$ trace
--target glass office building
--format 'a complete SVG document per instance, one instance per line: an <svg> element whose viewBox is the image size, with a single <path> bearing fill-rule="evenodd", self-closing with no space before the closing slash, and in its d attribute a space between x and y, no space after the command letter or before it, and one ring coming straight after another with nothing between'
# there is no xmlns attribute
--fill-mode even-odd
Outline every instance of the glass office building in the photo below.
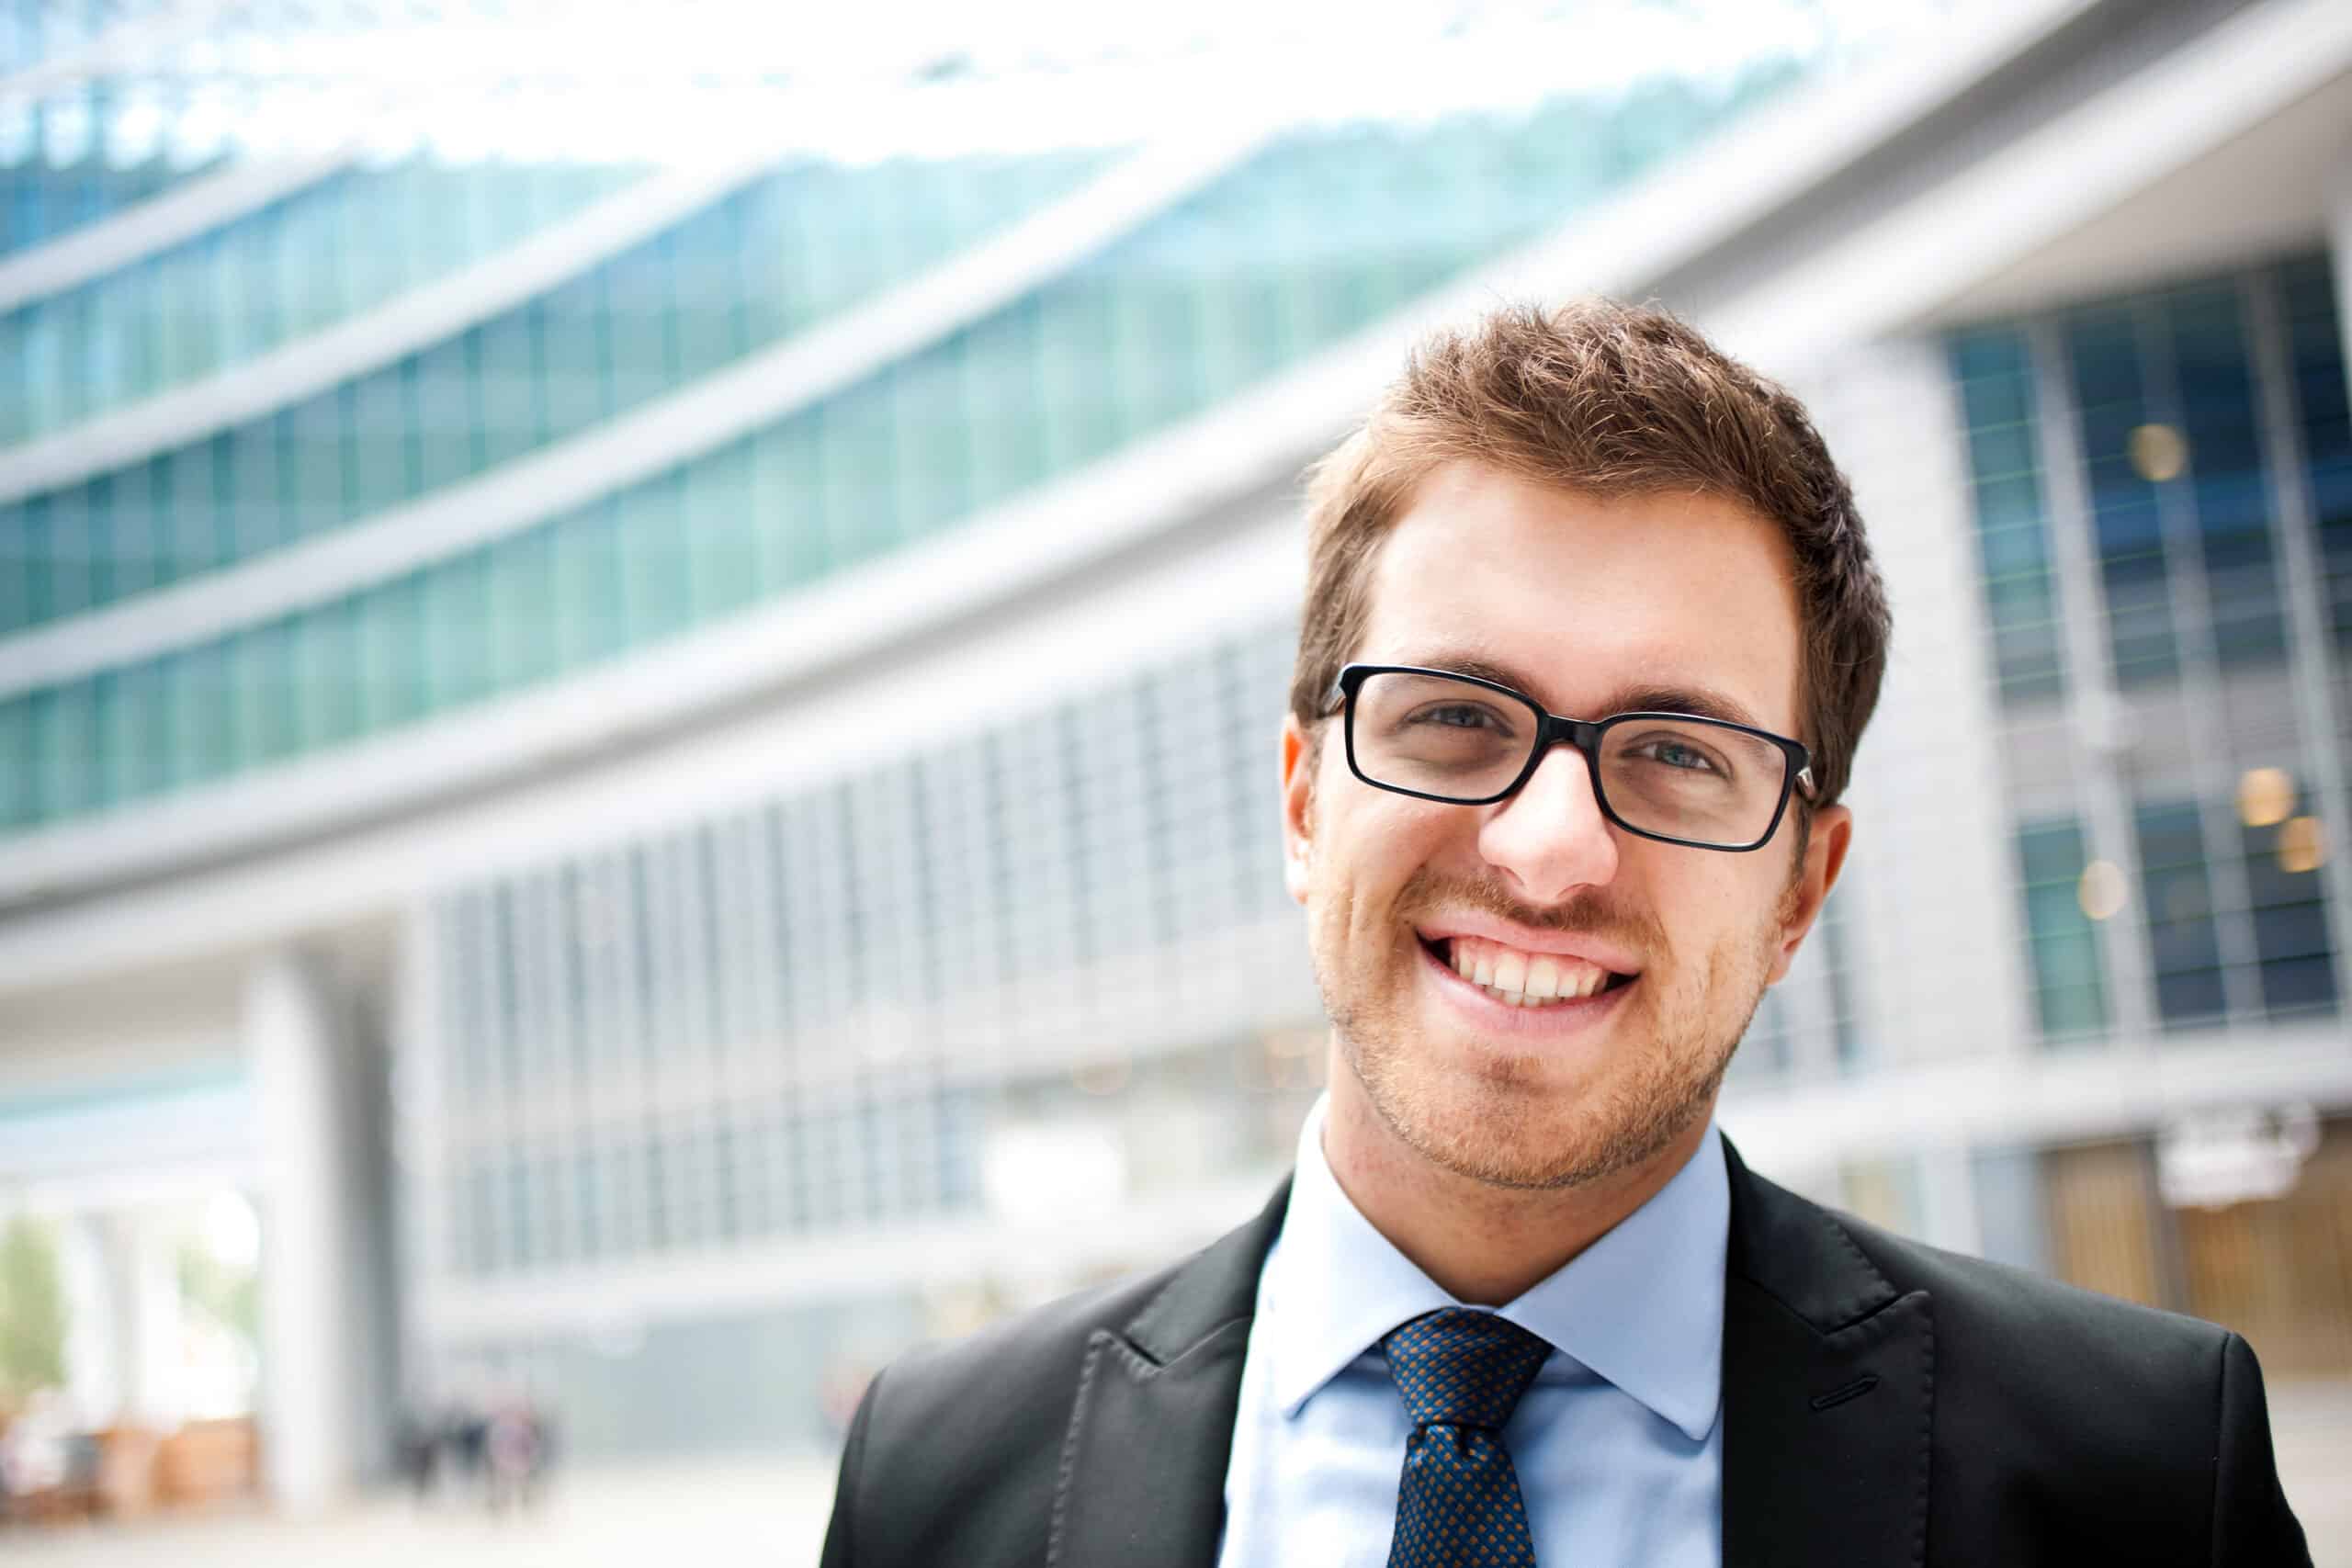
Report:
<svg viewBox="0 0 2352 1568"><path fill-rule="evenodd" d="M2352 223L2352 25L2276 1L2028 6L1924 57L1857 71L1826 46L1409 117L1317 115L987 150L736 145L695 158L603 135L584 156L266 136L267 96L224 116L209 80L120 65L194 28L235 61L246 21L16 6L0 17L0 1200L54 1224L98 1317L74 1376L91 1416L170 1424L193 1409L150 1332L189 1192L243 1193L262 1216L259 1408L278 1495L311 1501L377 1471L401 1407L525 1385L585 1456L821 1442L842 1386L903 1345L1197 1244L1263 1201L1324 1073L1319 1007L1280 871L1273 759L1302 581L1296 475L1373 396L1420 325L1516 292L1657 297L1795 387L1851 471L1896 599L1895 661L1850 795L1861 824L1848 877L1736 1057L1723 1121L1754 1164L1888 1225L2238 1325L2279 1375L2352 1371L2335 1212L2352 1193L2345 780L2352 728L2352 451L2342 301ZM2189 92L2215 111L2194 137L2165 107Z"/></svg>

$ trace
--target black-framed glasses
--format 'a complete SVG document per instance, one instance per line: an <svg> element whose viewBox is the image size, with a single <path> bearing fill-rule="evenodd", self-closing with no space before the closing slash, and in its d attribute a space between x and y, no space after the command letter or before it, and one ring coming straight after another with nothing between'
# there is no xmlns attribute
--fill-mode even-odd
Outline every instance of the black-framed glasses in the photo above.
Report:
<svg viewBox="0 0 2352 1568"><path fill-rule="evenodd" d="M1521 692L1478 677L1409 666L1350 664L1340 671L1325 715L1343 709L1346 754L1352 773L1366 784L1415 797L1451 804L1484 805L1506 798L1525 785L1553 745L1569 744L1586 759L1595 798L1607 819L1639 837L1734 853L1759 849L1771 839L1798 784L1813 789L1808 750L1798 741L1745 725L1683 714L1635 712L1587 722L1552 715Z"/></svg>

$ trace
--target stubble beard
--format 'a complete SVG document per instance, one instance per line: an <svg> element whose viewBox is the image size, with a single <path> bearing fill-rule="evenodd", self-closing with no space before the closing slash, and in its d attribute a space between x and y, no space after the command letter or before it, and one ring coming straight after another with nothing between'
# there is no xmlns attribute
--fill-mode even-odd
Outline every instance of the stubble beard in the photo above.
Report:
<svg viewBox="0 0 2352 1568"><path fill-rule="evenodd" d="M1519 1190L1555 1190L1590 1185L1638 1168L1656 1158L1711 1110L1730 1062L1761 1000L1789 899L1784 897L1773 920L1743 937L1734 937L1673 975L1652 964L1639 977L1639 1012L1615 1021L1619 1053L1600 1083L1566 1103L1534 1053L1494 1054L1476 1074L1436 1068L1417 1046L1408 1005L1416 985L1410 974L1396 974L1394 947L1319 928L1312 943L1316 978L1343 1057L1378 1118L1410 1149L1442 1169L1481 1184ZM1416 910L1476 908L1543 930L1604 935L1648 956L1667 953L1661 932L1581 901L1547 912L1522 907L1489 886L1442 883L1418 874L1400 893L1389 933L1411 922ZM1368 957L1349 963L1351 949Z"/></svg>

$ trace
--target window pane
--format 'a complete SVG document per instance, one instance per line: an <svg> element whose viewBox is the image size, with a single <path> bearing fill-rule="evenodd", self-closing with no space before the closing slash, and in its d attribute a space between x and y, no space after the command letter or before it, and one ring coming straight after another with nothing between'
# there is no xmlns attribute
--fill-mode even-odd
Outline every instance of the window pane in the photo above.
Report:
<svg viewBox="0 0 2352 1568"><path fill-rule="evenodd" d="M2103 968L2092 923L2080 907L2078 889L2086 860L2080 825L2069 819L2026 825L2018 834L2018 852L2038 1012L2044 1036L2053 1039L2096 1032L2106 1024Z"/></svg>
<svg viewBox="0 0 2352 1568"><path fill-rule="evenodd" d="M2218 1020L2225 1010L2222 966L2199 812L2193 803L2142 806L2137 816L2148 938L2160 1016L2167 1026Z"/></svg>

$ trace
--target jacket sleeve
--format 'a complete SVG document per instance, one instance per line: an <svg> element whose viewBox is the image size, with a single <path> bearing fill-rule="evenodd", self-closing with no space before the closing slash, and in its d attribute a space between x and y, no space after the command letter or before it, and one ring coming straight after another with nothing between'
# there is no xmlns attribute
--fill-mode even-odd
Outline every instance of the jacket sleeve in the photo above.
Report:
<svg viewBox="0 0 2352 1568"><path fill-rule="evenodd" d="M864 1457L865 1438L880 1380L878 1374L869 1384L855 1411L844 1446L830 1521L819 1568L858 1568L855 1543L856 1523L854 1505Z"/></svg>
<svg viewBox="0 0 2352 1568"><path fill-rule="evenodd" d="M2278 1479L2260 1369L2250 1346L2235 1333L2229 1333L2223 1346L2220 1376L2218 1451L2214 1486L2211 1561L2215 1568L2256 1568L2277 1564L2310 1566L2312 1561L2304 1534L2288 1504Z"/></svg>

